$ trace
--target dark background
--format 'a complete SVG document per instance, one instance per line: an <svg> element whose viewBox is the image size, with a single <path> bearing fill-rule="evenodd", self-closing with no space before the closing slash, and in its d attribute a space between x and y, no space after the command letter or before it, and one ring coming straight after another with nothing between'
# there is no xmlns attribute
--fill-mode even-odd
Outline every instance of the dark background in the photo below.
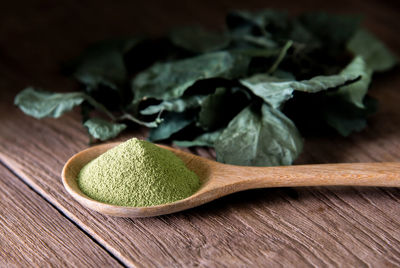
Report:
<svg viewBox="0 0 400 268"><path fill-rule="evenodd" d="M0 90L10 90L17 91L29 85L33 85L49 90L73 90L78 86L68 79L61 76L59 71L61 62L77 56L85 46L95 41L110 37L129 35L133 35L141 33L155 36L164 34L174 26L185 24L199 24L212 29L218 29L223 28L225 15L231 9L246 9L275 8L286 9L293 15L306 10L323 10L344 13L352 13L363 14L365 18L364 24L380 38L397 54L400 50L399 38L395 38L400 31L399 13L400 1L357 0L350 3L342 0L332 1L288 1L282 0L274 1L240 0L170 1L116 1L98 0L83 1L79 0L67 1L39 0L37 1L3 1L0 10L0 69L4 76L10 75L9 79L0 79ZM21 74L17 77L13 77L16 73Z"/></svg>

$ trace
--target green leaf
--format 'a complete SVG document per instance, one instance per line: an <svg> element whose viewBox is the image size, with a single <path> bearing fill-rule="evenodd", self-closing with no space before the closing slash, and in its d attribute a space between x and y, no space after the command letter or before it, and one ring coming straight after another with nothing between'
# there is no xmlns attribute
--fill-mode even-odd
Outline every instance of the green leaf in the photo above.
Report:
<svg viewBox="0 0 400 268"><path fill-rule="evenodd" d="M96 43L88 48L76 59L70 62L68 67L75 78L82 83L86 85L88 90L90 91L101 85L103 85L115 90L125 82L127 78L127 72L123 57L125 53L131 49L143 39L141 38L122 38L124 39L107 40Z"/></svg>
<svg viewBox="0 0 400 268"><path fill-rule="evenodd" d="M296 79L293 73L279 69L277 69L274 73L274 78L275 76L278 82L278 80L283 81L289 81L296 80Z"/></svg>
<svg viewBox="0 0 400 268"><path fill-rule="evenodd" d="M332 99L324 106L323 115L327 123L339 133L343 136L347 136L354 132L360 131L366 127L367 123L366 118L377 110L377 100L370 98L366 98L363 105L365 108L361 108L357 107L350 103L341 99Z"/></svg>
<svg viewBox="0 0 400 268"><path fill-rule="evenodd" d="M398 61L395 55L379 40L371 33L365 30L358 30L353 37L349 42L347 46L348 50L357 56L357 55L363 57L368 67L375 71L386 71L392 68Z"/></svg>
<svg viewBox="0 0 400 268"><path fill-rule="evenodd" d="M132 83L133 89L135 96L134 102L138 102L147 98L153 98L161 100L168 100L175 99L181 96L185 91L189 87L199 80L218 77L223 78L232 78L242 74L247 70L247 66L249 61L238 55L233 55L228 52L214 52L195 57L177 61L164 63L158 63L146 70L136 76Z"/></svg>
<svg viewBox="0 0 400 268"><path fill-rule="evenodd" d="M302 24L298 18L294 18L291 22L291 29L289 30L287 38L294 41L294 43L298 43L295 45L302 45L304 46L306 44L308 48L306 49L311 49L313 48L320 47L320 41L316 39L316 37L307 29L305 25Z"/></svg>
<svg viewBox="0 0 400 268"><path fill-rule="evenodd" d="M271 81L271 76L259 74L247 79L241 79L239 82L249 89L256 95L260 97L274 108L278 108L286 101L292 97L293 91L299 91L311 93L314 93L332 88L338 87L354 81L360 77L360 74L344 73L344 74L328 76L316 76L309 80L297 81Z"/></svg>
<svg viewBox="0 0 400 268"><path fill-rule="evenodd" d="M251 47L246 49L254 49L255 53L258 49L260 52L260 47L266 51L274 51L278 46L276 42L264 36L253 36L248 34L236 33L237 34L232 34L232 40L233 40L240 44L242 42L247 43L247 46L244 47ZM239 45L240 48L243 45ZM266 52L263 53L266 54Z"/></svg>
<svg viewBox="0 0 400 268"><path fill-rule="evenodd" d="M185 49L189 51L197 53L201 53L210 52L222 49L228 46L230 42L230 37L225 33L218 33L207 31L203 28L198 26L193 26L191 27L183 27L175 29L171 32L169 37L173 44L177 46Z"/></svg>
<svg viewBox="0 0 400 268"><path fill-rule="evenodd" d="M217 88L214 94L208 95L201 105L201 109L199 113L198 123L205 129L216 128L214 127L220 126L220 122L222 118L218 115L224 114L224 111L226 111L226 107L223 104L227 97L227 90L224 88Z"/></svg>
<svg viewBox="0 0 400 268"><path fill-rule="evenodd" d="M194 121L194 117L186 113L179 113L169 112L171 113L166 113L165 118L164 116L163 120L160 125L156 128L151 129L148 140L152 141L156 141L168 139L171 135L178 132L189 125Z"/></svg>
<svg viewBox="0 0 400 268"><path fill-rule="evenodd" d="M303 92L314 93L332 88L336 88L345 84L353 82L360 78L359 74L345 73L343 74L327 76L318 76L314 77L309 80L298 81L288 82L282 82L280 85L281 89L285 87L285 83L294 90Z"/></svg>
<svg viewBox="0 0 400 268"><path fill-rule="evenodd" d="M158 126L158 124L163 120L157 119L151 122L147 122L143 121L128 113L125 113L119 117L118 120L128 120L140 125L143 126L150 128L154 128Z"/></svg>
<svg viewBox="0 0 400 268"><path fill-rule="evenodd" d="M286 101L292 97L293 89L288 87L284 88L277 88L270 83L280 83L281 80L269 75L265 74L257 74L252 77L240 80L240 83L246 87L256 95L260 97L274 108L278 108Z"/></svg>
<svg viewBox="0 0 400 268"><path fill-rule="evenodd" d="M188 109L199 107L206 97L207 96L201 95L192 95L194 96L181 97L183 98L164 101L163 100L160 104L154 105L149 106L139 112L142 114L145 115L150 115L159 113L163 111L180 112L182 112Z"/></svg>
<svg viewBox="0 0 400 268"><path fill-rule="evenodd" d="M361 117L349 117L339 113L335 113L335 111L331 111L325 114L325 116L326 122L332 127L341 135L345 137L349 136L350 134L354 132L358 132L365 128L367 124L366 119L367 118Z"/></svg>
<svg viewBox="0 0 400 268"><path fill-rule="evenodd" d="M252 49L256 48L277 49L282 41L285 41L290 38L286 38L281 37L281 32L286 32L290 21L287 12L277 10L267 9L254 12L244 11L234 11L229 13L226 19L228 28L232 36L233 41L231 46L235 48L239 48ZM275 54L279 54L279 51Z"/></svg>
<svg viewBox="0 0 400 268"><path fill-rule="evenodd" d="M263 9L265 10L253 11L253 12L245 10L239 10L231 11L227 16L227 24L230 29L245 28L252 26L258 27L261 32L269 25L277 25L281 27L279 28L284 28L286 26L288 18L288 13L284 11L271 9Z"/></svg>
<svg viewBox="0 0 400 268"><path fill-rule="evenodd" d="M242 55L246 57L254 57L267 58L276 57L280 54L281 50L282 49L272 48L274 49L266 48L262 48L246 47L244 48L243 47L239 48L231 49L230 52L234 54L238 54Z"/></svg>
<svg viewBox="0 0 400 268"><path fill-rule="evenodd" d="M341 49L354 34L358 28L360 23L361 18L359 16L349 15L344 15L332 14L324 12L310 12L299 15L299 19L305 28L318 38L320 42L326 46L336 49Z"/></svg>
<svg viewBox="0 0 400 268"><path fill-rule="evenodd" d="M66 112L72 110L76 106L80 105L85 99L86 95L82 92L64 93L55 93L36 89L29 87L22 91L16 96L14 100L14 104L18 106L24 113L39 119L46 117L52 117L57 118Z"/></svg>
<svg viewBox="0 0 400 268"><path fill-rule="evenodd" d="M93 118L86 121L85 121L84 125L88 130L89 134L95 138L104 141L115 137L128 126L124 124L112 123L99 118Z"/></svg>
<svg viewBox="0 0 400 268"><path fill-rule="evenodd" d="M37 89L30 87L20 92L15 98L14 103L25 113L36 118L52 117L57 118L66 112L72 110L76 106L80 105L83 101L87 101L91 105L97 110L104 113L113 120L115 119L112 113L107 110L102 104L98 102L88 95L82 92L62 93L56 93Z"/></svg>
<svg viewBox="0 0 400 268"><path fill-rule="evenodd" d="M276 47L277 43L273 39L271 35L277 31L286 29L288 22L288 16L287 12L270 9L267 9L254 12L244 11L231 11L227 16L227 25L230 31L235 38L242 38L249 42L266 47Z"/></svg>
<svg viewBox="0 0 400 268"><path fill-rule="evenodd" d="M262 104L261 114L250 106L246 108L236 116L218 138L215 143L215 147L218 161L229 164L249 166L265 166L290 165L297 157L301 152L303 144L302 139L297 129L291 120L278 110L270 107L266 104Z"/></svg>
<svg viewBox="0 0 400 268"><path fill-rule="evenodd" d="M293 41L289 40L288 40L283 47L282 47L280 52L279 53L277 58L273 64L268 71L269 74L274 73L277 69L280 63L282 62L286 55L289 49L293 44Z"/></svg>
<svg viewBox="0 0 400 268"><path fill-rule="evenodd" d="M349 74L360 75L361 79L355 82L342 87L336 92L332 94L336 95L341 95L344 99L360 108L364 108L363 101L364 98L367 93L369 85L371 81L372 69L368 67L362 57L358 56L353 59L353 60L347 67L342 70L341 74Z"/></svg>
<svg viewBox="0 0 400 268"><path fill-rule="evenodd" d="M186 147L201 146L214 147L214 144L217 139L222 132L222 130L221 129L211 132L207 132L200 135L190 141L173 141L174 144L181 147Z"/></svg>
<svg viewBox="0 0 400 268"><path fill-rule="evenodd" d="M223 127L238 113L245 107L249 104L251 97L249 93L243 89L235 88L226 89L226 88L221 87L217 88L213 94L208 95L202 103L198 118L197 124L206 130L210 130L219 128ZM228 109L226 108L227 103L231 107Z"/></svg>

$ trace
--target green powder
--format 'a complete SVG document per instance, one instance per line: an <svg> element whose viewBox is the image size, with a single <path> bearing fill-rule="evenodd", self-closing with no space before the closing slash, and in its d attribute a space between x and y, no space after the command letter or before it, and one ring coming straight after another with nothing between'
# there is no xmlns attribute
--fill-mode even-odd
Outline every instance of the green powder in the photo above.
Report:
<svg viewBox="0 0 400 268"><path fill-rule="evenodd" d="M197 175L186 167L182 160L173 153L165 149L159 147L149 142L140 140L133 138L109 150L83 167L78 176L78 184L82 192L94 199L106 203L123 206L133 206L137 207L158 205L172 202L183 199L193 194L199 188L200 183Z"/></svg>

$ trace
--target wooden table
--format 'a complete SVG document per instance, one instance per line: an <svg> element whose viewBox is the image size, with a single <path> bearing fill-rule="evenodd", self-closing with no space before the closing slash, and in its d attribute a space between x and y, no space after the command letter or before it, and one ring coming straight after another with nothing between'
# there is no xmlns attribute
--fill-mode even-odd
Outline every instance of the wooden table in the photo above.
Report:
<svg viewBox="0 0 400 268"><path fill-rule="evenodd" d="M327 1L229 1L141 1L59 1L42 0L38 1L8 1L2 4L0 17L0 266L36 266L135 267L180 267L203 266L215 267L284 266L356 266L394 267L400 265L400 190L392 188L365 188L343 187L315 188L283 188L248 191L232 195L191 210L161 217L138 219L108 217L86 209L70 198L62 186L60 174L63 165L70 156L87 147L88 139L80 123L79 110L57 119L36 120L27 116L13 106L12 102L16 92L29 85L41 86L45 89L65 91L77 89L77 85L59 74L59 63L76 55L89 43L106 37L133 34L141 32L158 35L175 25L186 23L200 23L209 27L222 25L225 12L233 8L252 8L269 7L288 8L293 13L313 9L323 9L340 12L358 12L366 15L365 25L387 43L398 55L400 50L399 4L394 2L383 3L377 0ZM309 138L298 164L309 163L400 161L400 78L399 68L387 74L377 76L373 83L372 93L381 103L379 112L371 118L367 129L346 139L338 137ZM124 139L134 135L142 137L146 134L142 128L119 138ZM212 157L206 150L198 149L197 153Z"/></svg>

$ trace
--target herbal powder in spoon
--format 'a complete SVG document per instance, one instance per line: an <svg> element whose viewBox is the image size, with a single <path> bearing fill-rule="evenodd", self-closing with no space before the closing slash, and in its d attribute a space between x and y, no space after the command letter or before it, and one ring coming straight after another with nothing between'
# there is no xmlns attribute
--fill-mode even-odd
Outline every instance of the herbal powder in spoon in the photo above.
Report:
<svg viewBox="0 0 400 268"><path fill-rule="evenodd" d="M101 202L122 206L133 206L138 207L159 205L172 202L183 199L193 194L199 188L200 183L197 175L186 167L182 160L173 153L165 149L159 147L149 142L133 138L111 149L93 160L83 167L78 176L78 183L79 187L83 193L92 198Z"/></svg>

